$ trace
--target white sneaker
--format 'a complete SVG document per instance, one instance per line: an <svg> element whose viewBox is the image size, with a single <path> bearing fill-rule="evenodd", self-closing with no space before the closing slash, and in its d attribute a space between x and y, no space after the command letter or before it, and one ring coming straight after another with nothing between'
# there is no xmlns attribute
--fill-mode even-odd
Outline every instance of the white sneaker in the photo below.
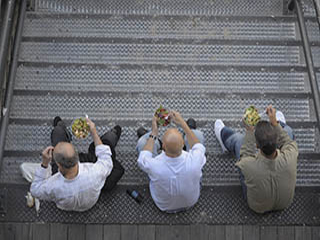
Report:
<svg viewBox="0 0 320 240"><path fill-rule="evenodd" d="M276 120L279 121L280 121L286 124L286 121L284 115L281 111L276 111Z"/></svg>
<svg viewBox="0 0 320 240"><path fill-rule="evenodd" d="M221 136L221 132L225 125L224 124L222 120L221 119L217 119L215 122L215 126L214 128L216 137L219 141L220 144L222 148L223 153L224 152L228 151L227 150L223 143Z"/></svg>

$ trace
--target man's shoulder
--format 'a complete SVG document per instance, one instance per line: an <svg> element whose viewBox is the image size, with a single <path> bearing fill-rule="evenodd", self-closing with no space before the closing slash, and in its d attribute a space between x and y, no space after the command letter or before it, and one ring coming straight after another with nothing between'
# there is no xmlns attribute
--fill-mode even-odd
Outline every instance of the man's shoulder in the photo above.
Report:
<svg viewBox="0 0 320 240"><path fill-rule="evenodd" d="M254 166L257 162L257 157L249 156L244 157L240 158L240 160L236 163L236 167L237 166L241 168L245 168Z"/></svg>
<svg viewBox="0 0 320 240"><path fill-rule="evenodd" d="M198 149L206 151L205 150L205 146L201 143L200 142L195 144L194 144L191 150L195 150Z"/></svg>
<svg viewBox="0 0 320 240"><path fill-rule="evenodd" d="M275 160L278 165L283 167L287 167L294 166L296 168L297 166L298 154L285 154L279 150L276 151L278 151L278 155L276 159Z"/></svg>

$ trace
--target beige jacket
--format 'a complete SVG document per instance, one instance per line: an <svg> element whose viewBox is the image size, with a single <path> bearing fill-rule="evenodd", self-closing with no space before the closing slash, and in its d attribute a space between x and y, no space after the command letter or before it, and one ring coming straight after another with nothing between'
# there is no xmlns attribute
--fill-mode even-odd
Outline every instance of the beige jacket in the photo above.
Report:
<svg viewBox="0 0 320 240"><path fill-rule="evenodd" d="M254 132L250 131L247 131L243 144L240 151L240 161L235 164L241 169L241 170L245 178L245 182L247 187L247 197L249 207L256 212L261 213L273 210L280 210L285 208L290 205L293 200L296 182L298 150L297 143L290 138L279 124L276 128L279 134L278 143L277 156L275 159L271 160L263 156L260 152L256 154L256 144Z"/></svg>

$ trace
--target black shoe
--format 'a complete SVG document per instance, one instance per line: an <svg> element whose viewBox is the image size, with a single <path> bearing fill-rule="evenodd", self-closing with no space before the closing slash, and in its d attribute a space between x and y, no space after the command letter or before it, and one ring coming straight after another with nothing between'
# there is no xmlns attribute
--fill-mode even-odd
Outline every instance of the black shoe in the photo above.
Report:
<svg viewBox="0 0 320 240"><path fill-rule="evenodd" d="M137 132L138 139L142 136L146 134L148 132L144 127L140 127L137 131Z"/></svg>
<svg viewBox="0 0 320 240"><path fill-rule="evenodd" d="M293 0L289 0L288 5L287 3L287 7L289 11L293 11L295 8L295 1Z"/></svg>
<svg viewBox="0 0 320 240"><path fill-rule="evenodd" d="M190 129L196 129L196 121L192 118L190 118L186 121L188 122L186 122Z"/></svg>
<svg viewBox="0 0 320 240"><path fill-rule="evenodd" d="M56 127L60 121L61 121L63 120L59 117L61 116L56 116L53 121L53 127Z"/></svg>
<svg viewBox="0 0 320 240"><path fill-rule="evenodd" d="M122 128L118 125L117 125L112 129L113 133L114 131L117 136L119 141L122 132Z"/></svg>

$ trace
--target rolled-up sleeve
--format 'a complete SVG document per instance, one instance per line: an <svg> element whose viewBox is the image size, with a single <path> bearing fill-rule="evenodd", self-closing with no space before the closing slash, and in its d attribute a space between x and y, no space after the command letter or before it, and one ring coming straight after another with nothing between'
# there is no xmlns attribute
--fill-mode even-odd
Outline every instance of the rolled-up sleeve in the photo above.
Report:
<svg viewBox="0 0 320 240"><path fill-rule="evenodd" d="M152 157L152 153L149 151L141 151L138 158L138 165L140 168L142 170L147 173L149 172L150 168L150 164L153 158Z"/></svg>
<svg viewBox="0 0 320 240"><path fill-rule="evenodd" d="M50 185L48 182L48 178L52 175L51 170L48 166L48 168L39 167L36 171L34 177L34 179L31 185L30 191L32 195L33 196L40 199L45 200L53 200L51 195L50 192Z"/></svg>
<svg viewBox="0 0 320 240"><path fill-rule="evenodd" d="M105 177L109 175L111 172L113 167L113 163L111 157L112 155L110 147L107 145L98 145L95 150L97 161L94 166L95 170L101 174Z"/></svg>

